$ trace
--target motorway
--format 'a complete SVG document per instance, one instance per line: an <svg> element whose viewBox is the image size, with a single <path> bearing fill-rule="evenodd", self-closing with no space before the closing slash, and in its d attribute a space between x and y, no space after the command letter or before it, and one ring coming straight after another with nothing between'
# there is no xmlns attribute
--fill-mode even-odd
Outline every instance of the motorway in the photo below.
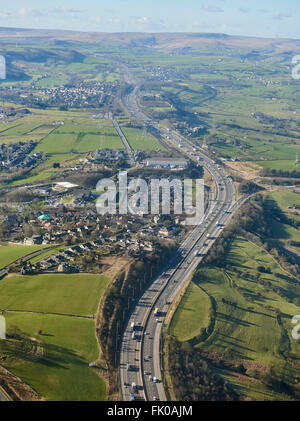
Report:
<svg viewBox="0 0 300 421"><path fill-rule="evenodd" d="M194 228L182 244L176 254L166 267L139 299L129 319L121 340L119 374L122 400L135 400L164 401L168 399L162 381L160 339L165 316L172 302L191 276L216 239L221 233L231 216L246 198L236 201L234 185L221 166L217 165L201 148L179 134L162 126L140 110L137 99L140 86L136 82L126 66L120 66L126 82L136 87L123 98L123 104L133 118L146 126L151 127L157 131L167 143L179 150L191 159L200 158L201 163L211 175L216 185L216 192L215 197L209 200L202 223ZM158 313L154 316L154 308L158 308Z"/></svg>
<svg viewBox="0 0 300 421"><path fill-rule="evenodd" d="M109 119L110 119L122 142L126 151L128 157L132 166L134 165L135 161L134 156L134 152L122 131L117 121L115 120L114 119L112 114L110 111L109 115Z"/></svg>

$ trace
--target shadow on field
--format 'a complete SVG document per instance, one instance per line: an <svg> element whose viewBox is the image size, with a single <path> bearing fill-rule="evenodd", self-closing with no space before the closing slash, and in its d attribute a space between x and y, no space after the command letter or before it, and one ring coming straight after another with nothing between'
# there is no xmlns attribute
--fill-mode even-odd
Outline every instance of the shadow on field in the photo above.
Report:
<svg viewBox="0 0 300 421"><path fill-rule="evenodd" d="M238 324L246 327L252 326L256 326L260 327L257 324L240 319L234 317L224 313L216 312L217 318L218 318L224 321Z"/></svg>
<svg viewBox="0 0 300 421"><path fill-rule="evenodd" d="M85 365L87 364L85 360L70 349L57 345L44 343L29 337L25 332L15 329L13 333L7 336L7 341L1 341L0 348L0 353L6 355L10 359L17 359L25 361L34 361L46 366L64 369L68 369L68 365L71 363L79 365ZM54 335L46 335L50 337Z"/></svg>

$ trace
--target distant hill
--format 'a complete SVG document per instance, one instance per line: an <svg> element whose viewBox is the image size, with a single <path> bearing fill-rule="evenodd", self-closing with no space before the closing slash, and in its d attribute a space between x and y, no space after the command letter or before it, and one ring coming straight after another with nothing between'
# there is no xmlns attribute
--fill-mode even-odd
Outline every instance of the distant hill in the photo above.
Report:
<svg viewBox="0 0 300 421"><path fill-rule="evenodd" d="M86 32L59 30L8 28L4 27L0 29L0 40L10 41L28 44L32 42L35 43L42 40L61 45L67 42L100 42L131 47L140 47L160 49L183 49L187 48L198 49L208 46L212 47L214 46L219 47L253 49L260 52L265 51L269 53L282 53L287 51L300 52L300 40L286 39L262 38L234 36L218 33L140 33L136 32L132 33L112 33Z"/></svg>

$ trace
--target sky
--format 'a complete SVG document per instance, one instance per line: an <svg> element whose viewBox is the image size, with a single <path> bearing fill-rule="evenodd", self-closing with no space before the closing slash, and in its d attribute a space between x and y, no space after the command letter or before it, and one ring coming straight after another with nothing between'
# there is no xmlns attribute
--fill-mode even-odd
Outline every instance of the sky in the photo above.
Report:
<svg viewBox="0 0 300 421"><path fill-rule="evenodd" d="M173 0L49 0L20 0L6 1L0 0L0 27L10 27L48 29L63 29L85 31L108 32L208 32L224 33L232 35L285 38L295 38L300 39L300 0L294 0Z"/></svg>

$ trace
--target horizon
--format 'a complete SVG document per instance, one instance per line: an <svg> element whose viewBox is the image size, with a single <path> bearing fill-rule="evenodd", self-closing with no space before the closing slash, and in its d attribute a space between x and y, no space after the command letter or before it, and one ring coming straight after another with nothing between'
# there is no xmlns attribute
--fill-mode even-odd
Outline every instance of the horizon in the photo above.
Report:
<svg viewBox="0 0 300 421"><path fill-rule="evenodd" d="M247 35L236 34L232 34L224 32L217 32L185 31L174 31L166 32L160 31L155 32L145 31L117 31L113 32L105 31L80 30L70 29L54 28L48 27L49 28L19 27L14 27L0 26L0 30L10 30L33 31L46 31L69 32L89 34L105 34L109 35L130 34L155 35L175 35L173 34L184 35L196 34L207 35L222 35L227 37L238 38L270 39L279 40L285 40L300 41L300 34L298 38L288 37L279 37Z"/></svg>
<svg viewBox="0 0 300 421"><path fill-rule="evenodd" d="M97 2L93 0L87 0L83 8L80 0L50 1L44 1L42 7L37 0L27 0L25 8L22 1L17 0L12 4L3 4L0 14L0 27L45 30L65 30L83 32L108 33L222 33L234 36L283 39L300 39L300 33L297 17L300 13L300 4L295 0L288 0L283 4L275 4L270 0L253 0L251 5L246 6L238 0L187 0L184 5L178 0L151 1L151 6L146 1L130 0L115 0L107 6L104 2Z"/></svg>

